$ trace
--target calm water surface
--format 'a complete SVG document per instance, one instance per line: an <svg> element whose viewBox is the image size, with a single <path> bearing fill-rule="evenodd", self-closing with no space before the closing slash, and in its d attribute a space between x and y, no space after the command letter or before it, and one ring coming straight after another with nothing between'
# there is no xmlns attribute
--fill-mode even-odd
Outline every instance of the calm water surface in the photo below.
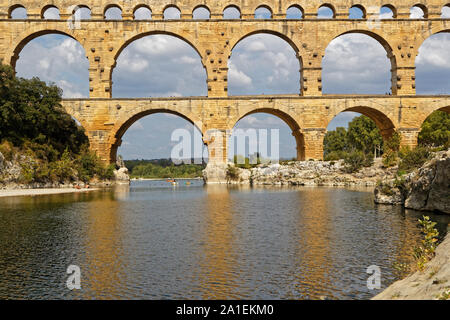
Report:
<svg viewBox="0 0 450 320"><path fill-rule="evenodd" d="M174 187L163 181L140 181L112 190L86 193L32 197L0 198L0 298L87 299L182 299L316 299L322 296L337 299L367 299L380 291L368 290L366 268L370 265L381 266L383 289L395 280L392 263L410 261L411 251L420 238L417 220L423 213L390 206L374 205L371 190L355 190L332 188L232 188L224 186L203 186L199 180L188 186L181 182L179 186ZM66 269L70 264L80 265L82 290L69 291L66 287ZM450 218L445 216L431 215L439 224L440 230L445 230Z"/></svg>

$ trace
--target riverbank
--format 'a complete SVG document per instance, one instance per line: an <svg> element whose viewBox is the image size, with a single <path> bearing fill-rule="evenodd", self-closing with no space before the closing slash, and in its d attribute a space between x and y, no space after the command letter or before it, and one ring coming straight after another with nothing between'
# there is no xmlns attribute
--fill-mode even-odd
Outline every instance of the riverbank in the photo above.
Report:
<svg viewBox="0 0 450 320"><path fill-rule="evenodd" d="M53 194L76 193L95 191L100 190L100 188L84 188L80 189L74 188L44 188L40 189L16 189L4 190L0 190L0 198L4 197L27 196L52 195Z"/></svg>
<svg viewBox="0 0 450 320"><path fill-rule="evenodd" d="M426 162L419 168L408 174L392 177L387 177L378 184L375 190L375 202L382 204L404 205L406 208L425 211L438 211L442 213L450 214L450 190L449 186L450 176L450 150L434 153L431 159Z"/></svg>
<svg viewBox="0 0 450 320"><path fill-rule="evenodd" d="M375 300L425 300L450 299L450 233L448 233L444 240L436 249L436 256L426 264L424 271L418 271L407 277L394 283L372 299Z"/></svg>
<svg viewBox="0 0 450 320"><path fill-rule="evenodd" d="M374 164L370 167L365 167L353 173L349 173L345 165L343 160L333 161L291 161L284 164L275 164L259 165L255 168L247 169L236 167L230 164L227 168L219 167L215 168L208 166L204 171L205 181L209 181L211 177L224 175L222 171L226 170L226 179L220 182L229 184L256 185L281 185L304 186L339 186L343 187L352 186L376 186L377 182L382 179L388 179L395 176L396 168L384 168L381 159L375 159Z"/></svg>

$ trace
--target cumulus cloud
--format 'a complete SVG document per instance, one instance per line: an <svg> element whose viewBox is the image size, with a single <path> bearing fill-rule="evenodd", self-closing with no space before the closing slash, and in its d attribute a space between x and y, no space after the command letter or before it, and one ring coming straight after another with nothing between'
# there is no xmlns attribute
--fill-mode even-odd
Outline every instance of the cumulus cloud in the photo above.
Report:
<svg viewBox="0 0 450 320"><path fill-rule="evenodd" d="M55 83L63 89L63 97L68 98L88 97L89 93L89 63L83 48L78 42L68 37L57 35L45 35L34 40L27 44L22 51L16 65L17 76L28 78L37 76L42 80L51 83Z"/></svg>
<svg viewBox="0 0 450 320"><path fill-rule="evenodd" d="M386 52L379 42L368 36L360 34L347 34L333 40L327 47L322 63L322 80L324 93L343 94L363 93L370 94L384 94L390 91L390 73L391 65Z"/></svg>
<svg viewBox="0 0 450 320"><path fill-rule="evenodd" d="M230 59L228 63L229 71L228 91L230 95L263 94L288 94L292 93L297 94L300 92L300 84L299 60L296 58L294 49L285 41L278 37L267 34L261 34L248 37L237 44L233 51Z"/></svg>

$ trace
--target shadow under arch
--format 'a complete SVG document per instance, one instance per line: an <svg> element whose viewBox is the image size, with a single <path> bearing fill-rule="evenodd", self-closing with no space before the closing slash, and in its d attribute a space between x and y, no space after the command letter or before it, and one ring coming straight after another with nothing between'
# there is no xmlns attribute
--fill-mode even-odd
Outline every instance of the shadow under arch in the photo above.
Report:
<svg viewBox="0 0 450 320"><path fill-rule="evenodd" d="M396 129L394 124L392 120L388 116L382 112L376 109L370 107L362 106L355 106L357 107L352 107L341 110L332 117L327 123L327 127L331 122L337 115L347 111L359 113L368 117L373 120L378 128L383 139L385 141L391 137L394 133Z"/></svg>
<svg viewBox="0 0 450 320"><path fill-rule="evenodd" d="M290 115L282 110L269 108L259 108L252 110L241 115L240 115L234 123L232 129L234 129L239 121L248 116L253 114L262 113L269 114L274 116L282 120L291 130L296 142L297 160L305 160L305 143L304 136L301 130L299 123Z"/></svg>
<svg viewBox="0 0 450 320"><path fill-rule="evenodd" d="M78 42L83 48L86 56L87 51L82 42L73 35L69 34L64 31L59 30L55 29L47 29L43 30L37 31L36 32L29 34L23 38L20 39L18 43L11 46L13 50L10 56L11 57L10 64L15 71L16 65L18 58L19 60L20 53L27 44L33 40L41 36L52 34L54 34L66 36Z"/></svg>
<svg viewBox="0 0 450 320"><path fill-rule="evenodd" d="M194 42L176 33L168 31L155 30L155 31L146 32L135 35L129 39L124 42L117 51L114 56L114 64L111 66L109 75L110 83L112 83L112 78L113 72L117 64L117 60L124 49L134 42L145 37L156 35L160 35L171 36L179 39L183 41L188 44L192 48L193 48L200 58L201 63L206 73L206 79L208 76L206 66L203 60L203 56L198 49L193 43ZM112 87L111 91L114 89Z"/></svg>
<svg viewBox="0 0 450 320"><path fill-rule="evenodd" d="M362 34L368 36L373 39L377 41L385 50L388 58L391 64L391 91L393 95L397 95L397 62L391 46L386 39L382 36L372 31L360 29L356 29L354 30L350 30L339 34L335 36L329 41L327 46L324 48L324 52L322 54L322 60L321 65L323 63L325 56L326 49L328 48L332 41L342 36L350 34Z"/></svg>
<svg viewBox="0 0 450 320"><path fill-rule="evenodd" d="M115 163L117 156L117 151L120 146L122 142L122 138L126 131L137 121L145 117L153 114L162 113L175 115L187 121L193 125L200 132L203 138L202 124L198 121L194 120L192 116L183 114L179 111L163 108L158 108L139 112L129 117L123 117L117 121L117 123L112 130L112 134L109 140L109 143L111 147L110 152L110 158L109 156L110 163Z"/></svg>

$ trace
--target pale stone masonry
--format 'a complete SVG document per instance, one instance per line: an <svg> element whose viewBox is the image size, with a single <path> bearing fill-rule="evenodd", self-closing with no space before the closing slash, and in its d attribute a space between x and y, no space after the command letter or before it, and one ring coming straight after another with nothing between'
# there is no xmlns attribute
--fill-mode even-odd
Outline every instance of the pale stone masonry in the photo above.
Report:
<svg viewBox="0 0 450 320"><path fill-rule="evenodd" d="M328 124L339 112L352 110L367 115L375 121L386 139L396 130L403 136L402 145L415 145L421 124L430 113L436 110L450 111L450 96L415 96L415 59L423 42L433 34L450 31L450 19L441 19L441 9L450 4L442 0L417 1L393 0L388 4L394 13L394 19L378 19L379 7L387 3L380 1L361 0L357 5L364 13L363 19L348 19L348 10L355 5L352 1L337 1L327 2L334 15L334 19L317 19L317 10L326 2L305 0L237 1L112 1L86 0L81 3L67 0L56 0L49 2L22 0L0 0L0 59L14 67L22 48L32 39L45 34L56 33L70 36L83 46L90 64L89 70L90 98L81 100L65 99L62 104L85 128L92 147L104 161L114 161L123 134L130 125L143 116L156 112L169 112L177 114L196 124L204 136L205 143L209 145L210 161L214 163L225 163L227 158L227 137L234 125L240 118L255 112L267 112L280 117L290 126L297 143L297 155L299 159L322 159L323 139ZM198 52L207 74L208 97L128 99L112 99L112 73L121 51L134 40L153 34L173 35L186 41ZM299 95L228 97L228 60L235 45L245 37L258 33L270 33L287 41L297 53L301 67ZM384 47L391 62L391 96L322 95L322 59L329 43L337 37L348 33L361 33L373 37ZM90 7L91 20L74 21L73 13L77 5ZM192 20L192 11L200 5L210 9L211 20ZM133 20L135 10L144 5L152 11L152 21ZM241 20L222 20L223 10L233 5L240 10ZM163 12L169 6L175 6L181 11L181 20L163 20ZM105 11L113 5L122 9L122 20L104 20ZM261 4L272 12L272 20L254 20L254 12ZM44 11L51 6L58 7L61 20L43 20ZM304 19L296 20L286 19L286 10L292 6L300 7ZM11 20L11 11L22 5L27 11L27 20ZM410 8L418 4L425 13L425 19L409 19ZM219 151L210 145L223 140Z"/></svg>

